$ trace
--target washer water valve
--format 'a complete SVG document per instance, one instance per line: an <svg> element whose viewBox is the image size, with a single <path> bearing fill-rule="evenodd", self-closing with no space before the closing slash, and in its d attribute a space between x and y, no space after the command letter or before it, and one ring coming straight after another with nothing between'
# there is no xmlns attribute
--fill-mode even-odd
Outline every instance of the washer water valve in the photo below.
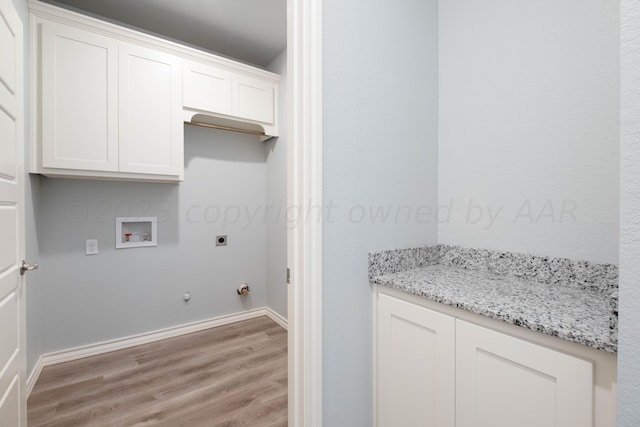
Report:
<svg viewBox="0 0 640 427"><path fill-rule="evenodd" d="M245 296L249 294L250 292L250 288L248 284L244 283L238 286L237 291L238 295L242 295Z"/></svg>

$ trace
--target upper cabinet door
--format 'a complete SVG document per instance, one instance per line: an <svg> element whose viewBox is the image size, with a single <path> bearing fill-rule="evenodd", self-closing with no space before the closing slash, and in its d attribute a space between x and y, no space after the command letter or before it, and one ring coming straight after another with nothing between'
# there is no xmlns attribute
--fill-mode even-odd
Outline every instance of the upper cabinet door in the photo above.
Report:
<svg viewBox="0 0 640 427"><path fill-rule="evenodd" d="M183 165L183 126L181 112L182 69L180 60L175 56L142 47L121 43L120 48L120 85L119 90L120 148L119 157L120 171L136 173L171 175L180 175Z"/></svg>
<svg viewBox="0 0 640 427"><path fill-rule="evenodd" d="M183 72L184 72L183 101L184 107L188 108L229 115L232 113L232 73L221 69L190 61L184 61Z"/></svg>
<svg viewBox="0 0 640 427"><path fill-rule="evenodd" d="M258 80L247 76L238 74L234 75L233 92L233 113L235 116L273 125L275 106L274 102L275 96L275 85L267 81Z"/></svg>
<svg viewBox="0 0 640 427"><path fill-rule="evenodd" d="M45 21L41 27L41 79L42 101L41 109L42 125L41 133L42 163L43 167L103 171L116 171L118 167L118 107L117 103L118 89L118 46L115 40L80 29Z"/></svg>
<svg viewBox="0 0 640 427"><path fill-rule="evenodd" d="M456 319L456 427L538 427L543 426L588 427L593 425L593 363L588 361L463 321Z"/></svg>

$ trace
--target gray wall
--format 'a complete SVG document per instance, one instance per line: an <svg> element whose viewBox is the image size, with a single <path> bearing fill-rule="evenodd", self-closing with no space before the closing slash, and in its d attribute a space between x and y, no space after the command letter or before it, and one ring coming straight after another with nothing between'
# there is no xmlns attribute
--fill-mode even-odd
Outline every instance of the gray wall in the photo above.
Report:
<svg viewBox="0 0 640 427"><path fill-rule="evenodd" d="M615 1L583 0L509 0L448 0L440 4L439 37L440 97L438 203L450 206L449 216L439 224L438 237L441 243L613 263L618 263L619 168L619 4Z"/></svg>
<svg viewBox="0 0 640 427"><path fill-rule="evenodd" d="M367 253L376 250L437 243L437 228L434 219L425 214L437 204L437 1L409 0L394 2L382 0L324 0L323 5L323 130L324 134L323 195L325 210L323 226L323 415L325 426L372 426L372 316L371 291L367 271ZM371 217L380 210L391 213L386 219Z"/></svg>
<svg viewBox="0 0 640 427"><path fill-rule="evenodd" d="M266 206L270 207L270 213L266 219L267 293L267 306L285 318L287 318L287 288L286 279L287 257L287 226L286 217L287 195L287 84L286 76L287 68L287 51L283 50L266 69L281 75L279 87L279 130L280 136L267 141L264 145L267 157L266 164Z"/></svg>
<svg viewBox="0 0 640 427"><path fill-rule="evenodd" d="M38 238L41 253L43 348L44 353L150 331L263 306L266 302L266 229L264 220L266 157L263 145L253 136L185 126L185 181L180 184L136 183L53 179L41 178ZM115 216L158 216L158 247L115 249ZM85 239L99 239L99 255L84 256ZM252 291L248 298L240 298L234 290L242 282L250 283ZM216 234L228 234L228 247L214 247ZM183 302L182 296L188 290L193 296L189 303Z"/></svg>
<svg viewBox="0 0 640 427"><path fill-rule="evenodd" d="M618 426L633 427L640 425L640 365L637 358L640 353L640 311L640 232L640 100L640 3L636 0L622 0L621 5L621 192L620 267L620 307L618 373Z"/></svg>

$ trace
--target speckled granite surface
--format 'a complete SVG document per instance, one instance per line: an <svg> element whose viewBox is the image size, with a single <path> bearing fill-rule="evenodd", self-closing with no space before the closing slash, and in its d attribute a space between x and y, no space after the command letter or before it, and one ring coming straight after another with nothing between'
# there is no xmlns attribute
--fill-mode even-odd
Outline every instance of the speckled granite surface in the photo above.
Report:
<svg viewBox="0 0 640 427"><path fill-rule="evenodd" d="M560 258L555 258L443 245L378 252L369 255L369 273L372 282L510 323L612 353L617 353L617 267L609 264L599 264Z"/></svg>

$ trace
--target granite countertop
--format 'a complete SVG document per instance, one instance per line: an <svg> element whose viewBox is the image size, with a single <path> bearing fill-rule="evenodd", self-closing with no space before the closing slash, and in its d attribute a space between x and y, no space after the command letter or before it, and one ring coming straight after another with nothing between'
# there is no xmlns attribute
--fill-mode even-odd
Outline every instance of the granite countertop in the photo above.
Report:
<svg viewBox="0 0 640 427"><path fill-rule="evenodd" d="M442 245L374 253L369 255L370 282L431 299L437 302L464 309L476 313L615 354L617 349L617 267L610 264L598 264L560 258L540 257L528 255Z"/></svg>

